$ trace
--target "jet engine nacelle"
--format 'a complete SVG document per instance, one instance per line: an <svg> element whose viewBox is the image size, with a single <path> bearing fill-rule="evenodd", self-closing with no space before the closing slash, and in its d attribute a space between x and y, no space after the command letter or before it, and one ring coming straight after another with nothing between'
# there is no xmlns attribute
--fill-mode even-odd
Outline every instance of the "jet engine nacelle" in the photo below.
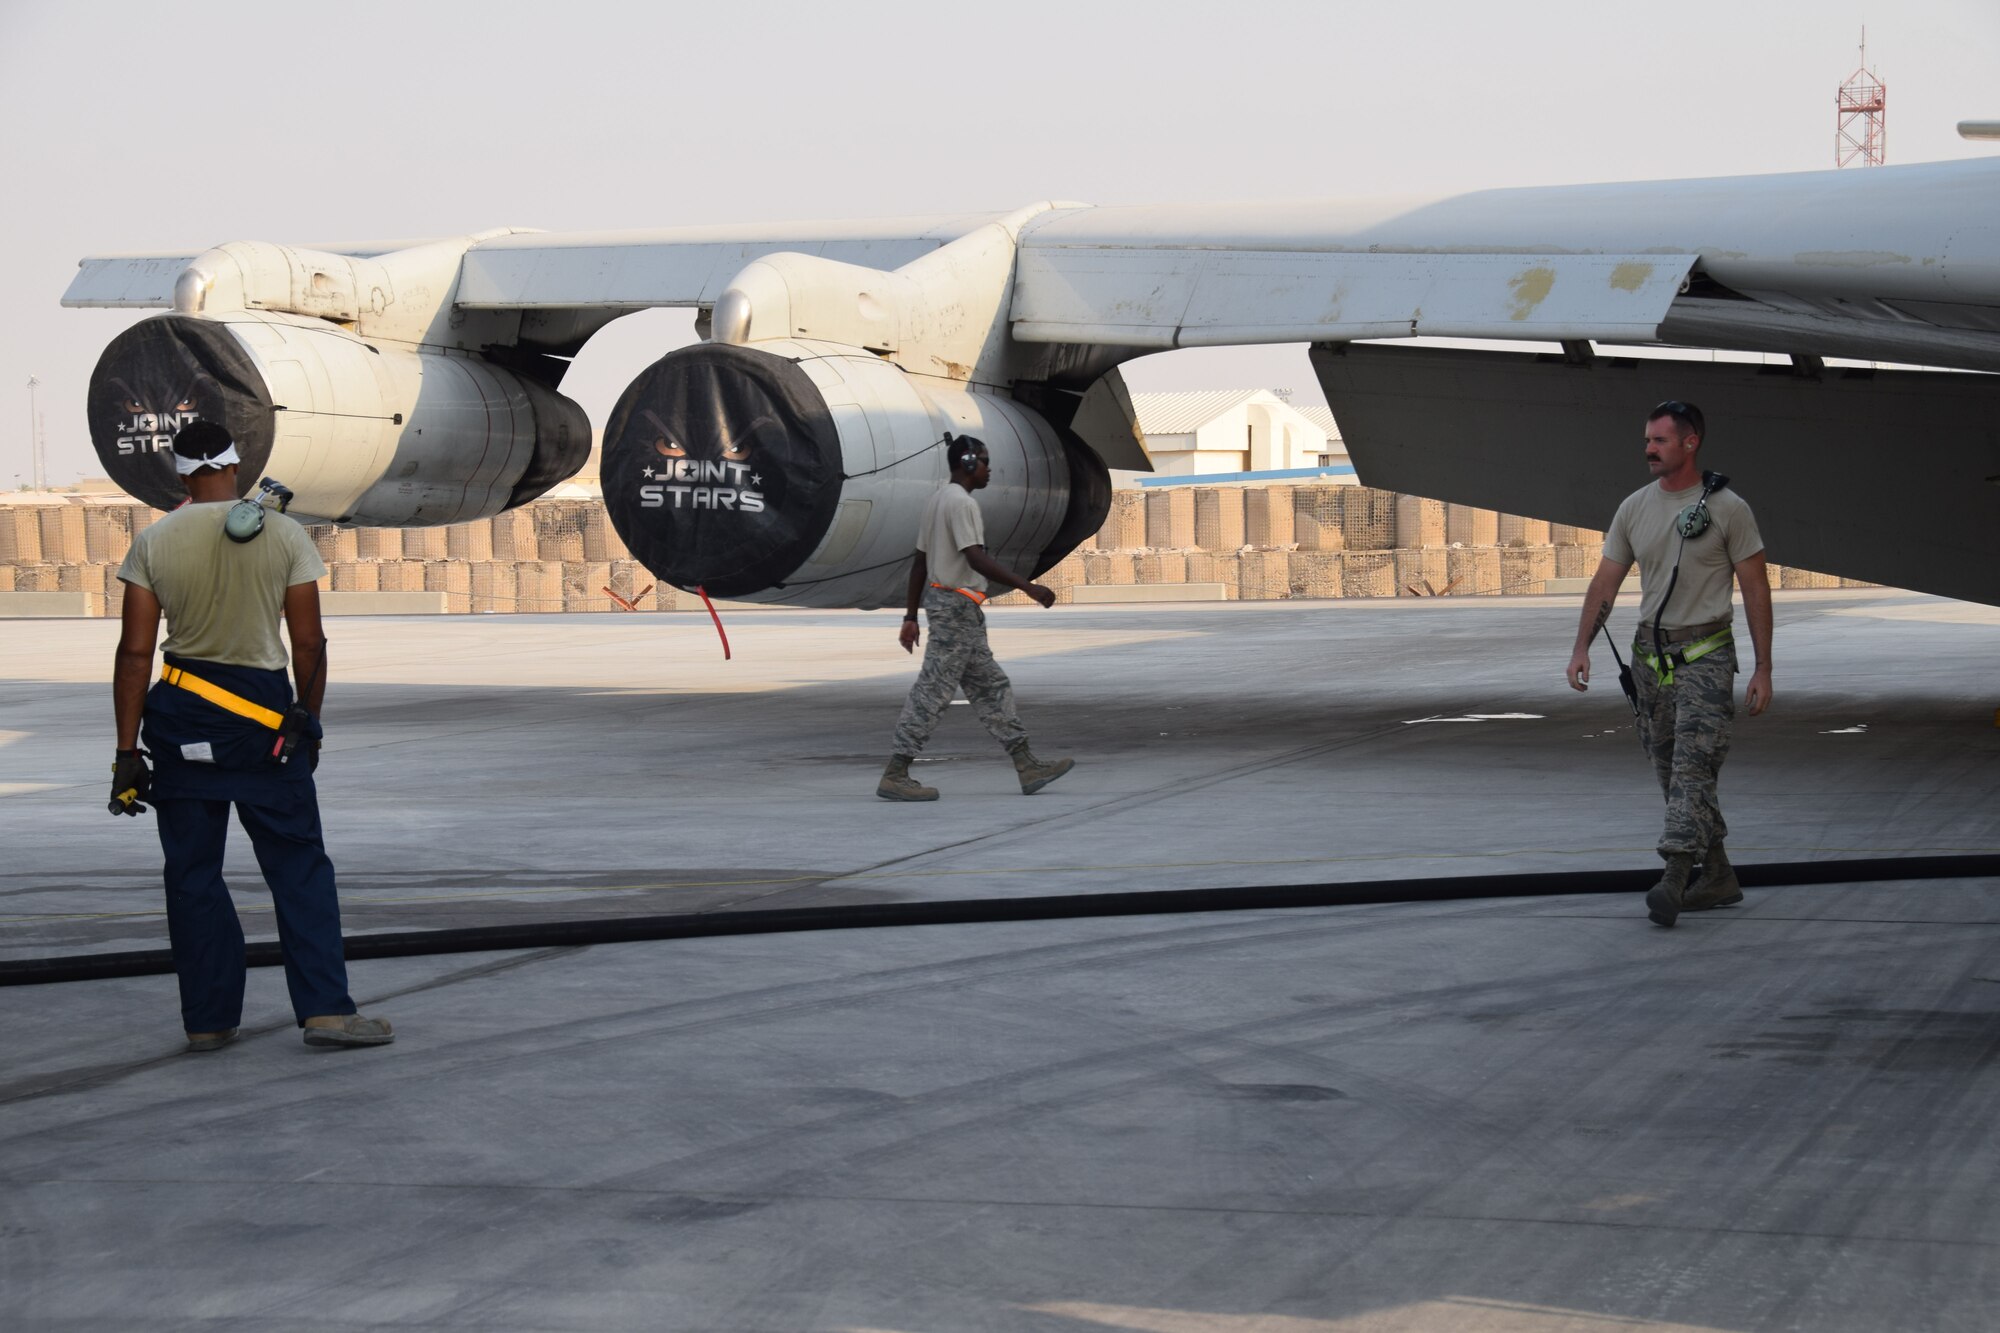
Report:
<svg viewBox="0 0 2000 1333"><path fill-rule="evenodd" d="M664 582L721 597L819 607L872 607L902 602L921 509L949 475L944 434L974 434L990 447L991 483L979 493L989 552L1005 566L1034 575L1047 569L1099 527L1109 510L1110 480L1103 464L1082 442L1009 397L958 381L913 374L860 347L817 341L775 339L751 347L712 343L674 351L647 369L622 393L605 432L601 473L608 516L633 555Z"/></svg>
<svg viewBox="0 0 2000 1333"><path fill-rule="evenodd" d="M307 521L329 520L364 526L428 526L482 518L527 502L579 470L588 458L591 436L587 417L577 404L542 385L472 354L391 343L378 346L321 317L236 309L221 318L172 314L141 321L112 342L100 359L90 384L89 420L93 444L110 477L131 495L167 510L187 498L168 447L177 428L198 417L220 421L230 429L242 460L238 486L247 492L263 474L273 476L295 492L291 512Z"/></svg>

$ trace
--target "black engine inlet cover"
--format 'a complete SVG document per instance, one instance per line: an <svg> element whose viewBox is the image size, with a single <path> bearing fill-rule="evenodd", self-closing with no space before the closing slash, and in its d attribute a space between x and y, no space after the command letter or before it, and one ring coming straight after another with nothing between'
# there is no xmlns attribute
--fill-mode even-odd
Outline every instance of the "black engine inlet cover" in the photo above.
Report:
<svg viewBox="0 0 2000 1333"><path fill-rule="evenodd" d="M739 597L779 585L819 546L832 522L842 487L842 460L837 428L819 390L793 360L733 345L704 344L671 352L636 378L621 395L606 429L600 466L604 500L612 524L633 555L661 580L684 589L704 588L711 596Z"/></svg>
<svg viewBox="0 0 2000 1333"><path fill-rule="evenodd" d="M239 488L247 490L259 478L273 446L274 404L260 372L242 346L217 322L174 314L145 319L115 338L101 356L89 383L88 420L93 444L108 476L128 493L157 508L171 510L188 498L168 445L178 428L199 418L221 423L229 429L240 457Z"/></svg>

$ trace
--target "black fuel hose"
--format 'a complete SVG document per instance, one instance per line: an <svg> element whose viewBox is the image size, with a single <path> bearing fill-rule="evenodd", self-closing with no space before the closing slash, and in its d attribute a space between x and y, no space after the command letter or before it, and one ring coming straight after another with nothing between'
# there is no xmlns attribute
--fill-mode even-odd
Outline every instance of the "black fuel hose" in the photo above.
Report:
<svg viewBox="0 0 2000 1333"><path fill-rule="evenodd" d="M737 935L1145 915L1355 906L1493 898L1640 893L1657 883L1658 871L1634 870L1538 872L1249 887L1138 891L685 913L349 935L344 938L346 958L353 960L579 946ZM2000 878L2000 854L1986 853L1772 863L1734 867L1746 889L1924 879ZM170 950L156 949L0 961L0 987L166 974L173 972ZM254 967L282 965L277 942L248 943L247 962Z"/></svg>

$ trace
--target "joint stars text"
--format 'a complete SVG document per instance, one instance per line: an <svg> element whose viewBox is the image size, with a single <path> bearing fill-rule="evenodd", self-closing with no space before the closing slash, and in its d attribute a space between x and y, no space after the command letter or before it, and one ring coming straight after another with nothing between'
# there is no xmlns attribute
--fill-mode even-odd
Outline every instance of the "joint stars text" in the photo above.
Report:
<svg viewBox="0 0 2000 1333"><path fill-rule="evenodd" d="M678 459L670 461L657 473L649 466L644 475L663 478L640 487L641 508L677 508L727 510L746 513L762 512L766 505L761 490L747 488L745 483L758 484L763 479L752 473L748 464L713 460ZM696 484L718 482L735 484Z"/></svg>
<svg viewBox="0 0 2000 1333"><path fill-rule="evenodd" d="M184 425L200 419L198 411L156 413L136 413L122 419L117 423L116 451L121 455L162 452L169 449L174 434Z"/></svg>

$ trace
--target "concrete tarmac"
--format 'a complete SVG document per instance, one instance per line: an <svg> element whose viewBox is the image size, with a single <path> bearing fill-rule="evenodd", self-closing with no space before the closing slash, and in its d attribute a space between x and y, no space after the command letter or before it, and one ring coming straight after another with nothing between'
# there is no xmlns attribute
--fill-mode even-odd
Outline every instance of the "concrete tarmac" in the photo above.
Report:
<svg viewBox="0 0 2000 1333"><path fill-rule="evenodd" d="M774 935L355 963L355 998L398 1023L394 1047L328 1055L300 1045L275 968L252 972L244 1041L210 1056L181 1055L171 977L0 989L0 1324L10 1328L980 1329L1312 1333L1330 1330L1989 1329L2000 1306L1998 884L1960 879L1753 891L1746 906L1652 928L1634 895ZM350 931L688 910L1652 866L1660 803L1603 648L1588 696L1561 683L1577 606L1564 598L996 610L994 637L1040 751L1077 755L1077 771L1031 799L965 708L953 709L920 772L946 799L907 807L871 795L912 662L894 647L895 613L739 613L726 665L707 622L683 615L335 621L321 795ZM2000 610L1872 591L1779 594L1775 707L1740 724L1722 788L1738 862L2000 851ZM164 945L153 829L103 814L113 625L29 621L0 641L0 959ZM269 938L268 900L239 834L229 870L251 936Z"/></svg>

